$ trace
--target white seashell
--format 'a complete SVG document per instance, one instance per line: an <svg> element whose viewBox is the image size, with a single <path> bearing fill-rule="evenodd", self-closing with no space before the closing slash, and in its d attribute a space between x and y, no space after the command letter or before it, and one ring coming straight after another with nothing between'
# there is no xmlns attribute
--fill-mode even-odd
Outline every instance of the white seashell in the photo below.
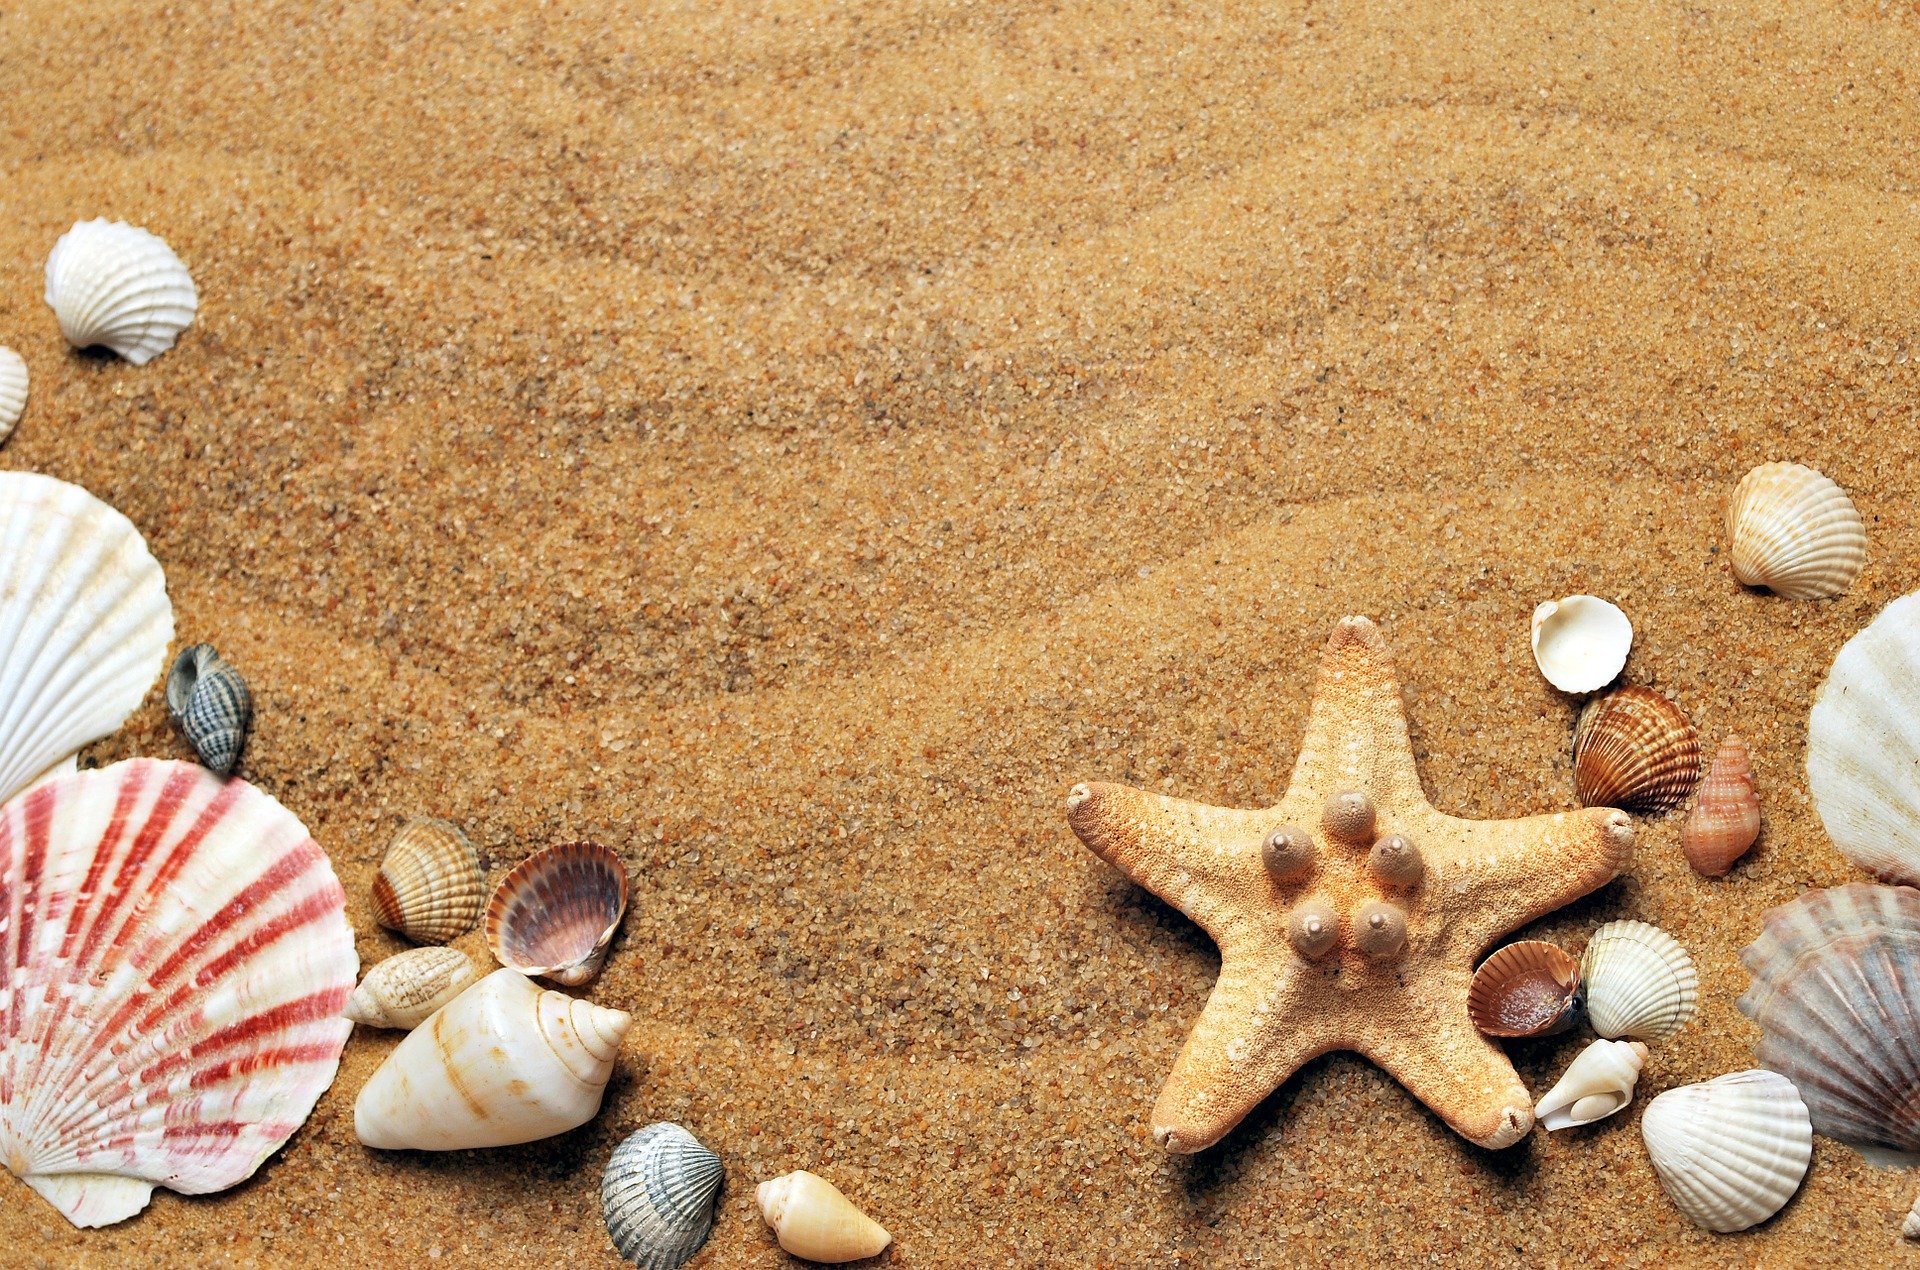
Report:
<svg viewBox="0 0 1920 1270"><path fill-rule="evenodd" d="M376 921L423 943L446 943L471 929L485 906L485 877L477 851L457 825L445 820L417 816L404 823L385 852L371 894Z"/></svg>
<svg viewBox="0 0 1920 1270"><path fill-rule="evenodd" d="M1685 1216L1706 1230L1727 1233L1746 1229L1776 1214L1799 1188L1811 1159L1812 1131L1808 1111L1791 1082L1775 1072L1757 1069L1727 1074L1712 1080L1665 1091L1649 1103L1640 1121L1643 1140L1662 1187Z"/></svg>
<svg viewBox="0 0 1920 1270"><path fill-rule="evenodd" d="M1917 1197L1903 1224L1902 1231L1903 1237L1912 1240L1920 1240L1920 1197Z"/></svg>
<svg viewBox="0 0 1920 1270"><path fill-rule="evenodd" d="M1596 1040L1578 1055L1556 1085L1535 1106L1536 1121L1550 1131L1588 1124L1615 1114L1629 1103L1648 1050L1643 1043Z"/></svg>
<svg viewBox="0 0 1920 1270"><path fill-rule="evenodd" d="M1893 601L1865 628L1844 644L1815 697L1809 720L1806 765L1814 805L1836 847L1853 862L1884 880L1920 884L1920 729L1914 726L1920 715L1920 591Z"/></svg>
<svg viewBox="0 0 1920 1270"><path fill-rule="evenodd" d="M0 345L0 442L4 442L10 435L23 414L29 391L29 372L25 361L12 349Z"/></svg>
<svg viewBox="0 0 1920 1270"><path fill-rule="evenodd" d="M0 802L4 802L93 741L115 730L137 706L159 674L174 630L163 574L135 527L124 516L76 486L34 473L0 472Z"/></svg>
<svg viewBox="0 0 1920 1270"><path fill-rule="evenodd" d="M46 263L45 300L54 310L66 340L77 349L103 345L138 367L169 349L194 318L198 304L195 286L183 263L162 239L146 230L123 223L99 219L77 223L57 241Z"/></svg>
<svg viewBox="0 0 1920 1270"><path fill-rule="evenodd" d="M247 1178L300 1127L333 1078L351 1026L340 1016L358 965L343 892L323 852L296 817L269 796L242 781L221 781L194 764L137 759L43 783L0 809L0 970L0 1161L82 1228L122 1221L146 1207L156 1183L190 1195L222 1190Z"/></svg>
<svg viewBox="0 0 1920 1270"><path fill-rule="evenodd" d="M1576 595L1541 603L1532 614L1532 646L1537 665L1551 684L1560 691L1576 695L1593 692L1611 682L1624 668L1633 639L1633 627L1623 611L1606 600L1588 595Z"/></svg>
<svg viewBox="0 0 1920 1270"><path fill-rule="evenodd" d="M478 980L479 970L470 957L456 949L432 946L406 950L375 965L348 999L344 1012L348 1019L368 1026L412 1030Z"/></svg>
<svg viewBox="0 0 1920 1270"><path fill-rule="evenodd" d="M629 1014L541 988L512 970L500 969L485 977L404 1038L368 1081L355 1102L355 1130L362 1144L377 1148L439 1150L510 1145L553 1136L585 1123L597 1113L621 1042L632 1021Z"/></svg>
<svg viewBox="0 0 1920 1270"><path fill-rule="evenodd" d="M1583 953L1581 975L1585 986L1588 1023L1599 1036L1611 1039L1627 1035L1658 1042L1669 1038L1689 1021L1697 1009L1698 977L1691 958L1672 936L1648 923L1616 920L1597 929Z"/></svg>
<svg viewBox="0 0 1920 1270"><path fill-rule="evenodd" d="M831 1183L818 1176L802 1169L759 1184L755 1196L781 1247L794 1256L821 1263L836 1264L875 1256L888 1246L892 1236L863 1213Z"/></svg>
<svg viewBox="0 0 1920 1270"><path fill-rule="evenodd" d="M1744 585L1767 588L1787 599L1837 598L1851 586L1865 564L1867 541L1862 518L1842 488L1815 469L1792 463L1768 463L1751 470L1738 485L1726 511L1734 577Z"/></svg>
<svg viewBox="0 0 1920 1270"><path fill-rule="evenodd" d="M614 1149L602 1179L603 1212L611 1240L621 1255L644 1270L676 1270L699 1251L712 1229L716 1200L725 1175L720 1159L684 1128L672 1123L655 1123L636 1132Z"/></svg>

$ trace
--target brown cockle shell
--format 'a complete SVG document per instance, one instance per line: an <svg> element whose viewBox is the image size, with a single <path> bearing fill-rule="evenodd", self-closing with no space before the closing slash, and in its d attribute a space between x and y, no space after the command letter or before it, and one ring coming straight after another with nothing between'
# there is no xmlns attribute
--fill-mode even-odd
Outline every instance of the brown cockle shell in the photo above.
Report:
<svg viewBox="0 0 1920 1270"><path fill-rule="evenodd" d="M608 946L626 910L629 886L625 868L614 851L591 841L556 845L527 858L502 880L486 909L486 938L500 964L529 976L543 976L565 985L582 985L597 972L606 959Z"/></svg>
<svg viewBox="0 0 1920 1270"><path fill-rule="evenodd" d="M373 889L373 904L378 923L421 943L444 944L474 927L485 905L485 877L476 851L458 827L444 820L416 816L401 827L384 856Z"/></svg>
<svg viewBox="0 0 1920 1270"><path fill-rule="evenodd" d="M1606 806L1649 814L1668 812L1684 803L1699 778L1700 748L1696 730L1677 705L1655 690L1631 685L1592 702L1581 712L1574 736L1573 761L1577 798L1587 807Z"/></svg>
<svg viewBox="0 0 1920 1270"><path fill-rule="evenodd" d="M1753 845L1761 829L1761 811L1751 772L1747 747L1739 736L1730 734L1721 744L1700 787L1699 796L1681 831L1681 847L1691 867L1702 876L1717 877L1725 875L1736 861Z"/></svg>
<svg viewBox="0 0 1920 1270"><path fill-rule="evenodd" d="M1466 1007L1475 1026L1483 1034L1501 1037L1527 1037L1553 1034L1571 1027L1578 1013L1579 963L1572 955L1552 944L1541 941L1521 941L1499 948L1476 971L1470 986Z"/></svg>

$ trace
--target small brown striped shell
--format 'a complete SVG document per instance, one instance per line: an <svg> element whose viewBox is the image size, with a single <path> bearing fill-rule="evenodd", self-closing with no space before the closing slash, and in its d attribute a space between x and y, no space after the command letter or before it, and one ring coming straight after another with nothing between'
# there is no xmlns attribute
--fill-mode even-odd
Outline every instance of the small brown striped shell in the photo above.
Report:
<svg viewBox="0 0 1920 1270"><path fill-rule="evenodd" d="M1738 735L1730 735L1722 742L1700 787L1699 796L1682 829L1681 846L1690 866L1702 876L1722 877L1755 842L1762 826L1760 803L1753 783L1747 747Z"/></svg>
<svg viewBox="0 0 1920 1270"><path fill-rule="evenodd" d="M1549 1035L1569 1028L1577 1016L1580 979L1578 960L1554 944L1538 941L1520 941L1498 949L1477 969L1470 986L1466 1008L1477 1030L1489 1036L1514 1037Z"/></svg>
<svg viewBox="0 0 1920 1270"><path fill-rule="evenodd" d="M485 878L477 852L458 827L444 820L416 817L402 826L386 852L374 884L372 898L376 917L380 924L421 943L443 944L468 931L478 921L485 904Z"/></svg>
<svg viewBox="0 0 1920 1270"><path fill-rule="evenodd" d="M1632 685L1591 702L1580 714L1572 748L1576 794L1583 805L1613 807L1650 814L1670 811L1685 802L1699 778L1700 750L1697 731L1675 703L1652 689Z"/></svg>
<svg viewBox="0 0 1920 1270"><path fill-rule="evenodd" d="M608 946L627 908L629 885L624 865L611 849L590 841L551 846L520 863L501 881L486 909L486 939L499 963L526 976L544 976L564 985L580 985L596 974L606 959Z"/></svg>

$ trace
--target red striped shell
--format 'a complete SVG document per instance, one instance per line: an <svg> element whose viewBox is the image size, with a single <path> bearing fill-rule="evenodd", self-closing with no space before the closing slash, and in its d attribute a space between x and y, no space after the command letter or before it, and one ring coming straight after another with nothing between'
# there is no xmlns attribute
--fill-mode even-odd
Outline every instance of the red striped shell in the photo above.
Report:
<svg viewBox="0 0 1920 1270"><path fill-rule="evenodd" d="M249 1177L302 1124L332 1080L351 1025L340 1015L358 967L343 891L325 855L292 812L242 780L223 781L195 764L141 759L44 782L0 810L0 1160L79 1227L122 1221L145 1208L157 1183L190 1195L223 1190Z"/></svg>
<svg viewBox="0 0 1920 1270"><path fill-rule="evenodd" d="M489 903L485 920L486 942L502 965L528 976L543 976L568 986L586 983L599 969L628 904L629 884L623 864L611 849L590 841L551 846L521 862L500 883Z"/></svg>

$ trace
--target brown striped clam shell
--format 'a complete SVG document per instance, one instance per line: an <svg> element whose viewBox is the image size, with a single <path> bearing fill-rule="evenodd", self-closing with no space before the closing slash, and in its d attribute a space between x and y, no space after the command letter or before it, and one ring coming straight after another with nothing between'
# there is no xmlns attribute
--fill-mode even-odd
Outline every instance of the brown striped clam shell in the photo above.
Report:
<svg viewBox="0 0 1920 1270"><path fill-rule="evenodd" d="M1470 986L1466 1008L1475 1027L1486 1036L1521 1037L1548 1035L1568 1029L1579 1013L1580 977L1578 960L1556 945L1540 941L1521 941L1499 948L1477 969Z"/></svg>
<svg viewBox="0 0 1920 1270"><path fill-rule="evenodd" d="M608 946L626 911L630 886L625 869L616 852L595 842L576 842L549 847L520 863L501 881L487 907L485 928L488 945L502 965L528 976L543 976L565 985L580 985L596 974L606 959Z"/></svg>
<svg viewBox="0 0 1920 1270"><path fill-rule="evenodd" d="M401 827L385 854L373 888L373 905L378 923L421 943L444 944L471 929L479 919L485 904L485 878L477 852L457 826L443 820L417 816Z"/></svg>
<svg viewBox="0 0 1920 1270"><path fill-rule="evenodd" d="M1671 811L1687 800L1699 778L1700 749L1697 731L1677 705L1657 691L1631 685L1590 703L1580 714L1572 746L1576 794L1585 807L1612 807L1649 814Z"/></svg>

